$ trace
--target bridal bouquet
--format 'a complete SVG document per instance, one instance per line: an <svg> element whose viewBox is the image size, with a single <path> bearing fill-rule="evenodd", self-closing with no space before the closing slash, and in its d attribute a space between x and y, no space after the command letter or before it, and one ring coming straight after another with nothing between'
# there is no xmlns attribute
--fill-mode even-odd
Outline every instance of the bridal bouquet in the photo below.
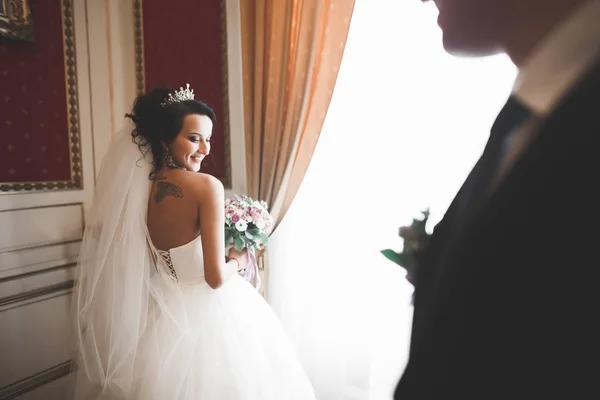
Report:
<svg viewBox="0 0 600 400"><path fill-rule="evenodd" d="M244 278L250 281L255 280L257 289L260 285L260 279L258 273L258 265L256 259L256 250L261 250L265 248L268 243L269 235L273 228L273 221L268 211L268 206L266 202L256 200L244 195L235 195L233 198L225 200L225 247L233 246L237 251L241 251L245 248L248 249L249 260L249 264L243 274Z"/></svg>

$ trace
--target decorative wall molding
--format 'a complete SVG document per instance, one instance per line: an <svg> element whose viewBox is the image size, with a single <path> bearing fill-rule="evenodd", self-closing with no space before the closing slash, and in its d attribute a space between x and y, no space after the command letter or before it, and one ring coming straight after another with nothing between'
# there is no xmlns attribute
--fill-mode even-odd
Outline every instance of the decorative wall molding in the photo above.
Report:
<svg viewBox="0 0 600 400"><path fill-rule="evenodd" d="M6 142L0 150L0 164L6 166L0 180L0 221L0 356L0 400L17 399L66 399L71 385L70 340L70 307L76 270L75 266L85 220L84 213L90 208L94 190L94 156L98 154L98 165L110 138L107 98L107 62L112 61L115 80L115 114L123 115L121 108L123 103L130 105L135 94L134 63L131 2L119 0L54 0L50 1L31 1L36 37L34 42L0 41L0 78L2 89L0 113L7 116L0 119L4 136L24 139L15 145L15 153L6 153ZM7 174L8 168L24 159L32 151L32 156L48 161L14 167L25 176ZM105 49L109 27L113 45L113 59L107 57ZM99 17L98 8L105 10L105 3L110 3L111 22ZM9 136L5 123L6 119L14 122ZM46 164L50 164L48 175L39 172ZM125 8L128 20L119 19ZM24 141L26 132L32 136L30 142ZM56 164L58 156L61 168L50 169ZM45 154L39 151L42 145L48 146ZM56 150L39 138L55 144ZM26 123L16 123L16 115ZM121 100L123 91L129 96ZM14 156L4 159L5 153ZM122 52L130 57L120 57Z"/></svg>
<svg viewBox="0 0 600 400"><path fill-rule="evenodd" d="M222 56L221 61L222 83L222 100L223 104L224 142L225 172L225 176L221 179L225 188L232 188L231 146L231 131L229 89L228 69L229 71L228 52L227 17L227 9L226 0L220 0L220 18L221 16L220 31L221 50Z"/></svg>
<svg viewBox="0 0 600 400"><path fill-rule="evenodd" d="M82 239L85 225L84 217L84 204L80 202L68 203L19 208L8 210L0 210L0 226L6 226L10 229L0 231L0 258L3 262L0 271L13 267L17 264L23 265L22 261L13 260L13 262L6 260L7 253L13 253L17 251L32 250L48 245L64 244ZM26 264L31 264L45 261L47 260L31 260Z"/></svg>
<svg viewBox="0 0 600 400"><path fill-rule="evenodd" d="M51 272L68 268L75 268L77 265L77 261L74 261L63 264L51 266L21 273L4 277L0 277L0 284L5 282L17 280L31 277L44 274ZM1 304L1 298L0 299Z"/></svg>
<svg viewBox="0 0 600 400"><path fill-rule="evenodd" d="M21 293L0 298L0 311L5 311L6 309L10 309L20 305L31 304L32 302L41 299L46 300L53 295L62 295L69 294L72 290L74 286L74 280L67 280L69 281L62 282L37 289L24 292Z"/></svg>
<svg viewBox="0 0 600 400"><path fill-rule="evenodd" d="M144 52L143 48L144 44L143 39L143 17L142 0L134 0L133 4L134 8L134 30L135 52L135 60L136 82L137 92L139 96L145 92L144 57Z"/></svg>
<svg viewBox="0 0 600 400"><path fill-rule="evenodd" d="M72 0L61 0L63 37L64 66L65 76L67 104L68 129L70 168L71 176L69 180L59 181L15 182L0 182L0 193L43 191L44 190L62 190L83 189L83 185L79 117L79 109L77 79L77 70L75 42L73 6Z"/></svg>
<svg viewBox="0 0 600 400"><path fill-rule="evenodd" d="M39 373L21 380L3 388L0 388L0 400L11 400L23 395L24 394L33 390L70 374L73 369L73 364L70 360L47 369Z"/></svg>
<svg viewBox="0 0 600 400"><path fill-rule="evenodd" d="M228 120L230 124L229 131L231 169L232 173L232 189L226 191L226 196L230 196L236 193L247 193L246 157L245 150L246 146L245 141L243 94L242 48L241 21L240 4L239 0L225 0L226 13L227 47L227 60L228 104L227 111L229 116Z"/></svg>

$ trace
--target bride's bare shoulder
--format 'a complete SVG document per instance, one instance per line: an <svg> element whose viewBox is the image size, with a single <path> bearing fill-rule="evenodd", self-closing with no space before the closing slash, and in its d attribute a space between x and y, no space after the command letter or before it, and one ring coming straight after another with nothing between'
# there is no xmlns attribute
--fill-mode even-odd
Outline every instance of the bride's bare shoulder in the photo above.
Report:
<svg viewBox="0 0 600 400"><path fill-rule="evenodd" d="M221 181L217 178L211 175L203 173L188 173L185 177L185 186L194 193L201 198L217 196L222 197L224 196L224 187Z"/></svg>

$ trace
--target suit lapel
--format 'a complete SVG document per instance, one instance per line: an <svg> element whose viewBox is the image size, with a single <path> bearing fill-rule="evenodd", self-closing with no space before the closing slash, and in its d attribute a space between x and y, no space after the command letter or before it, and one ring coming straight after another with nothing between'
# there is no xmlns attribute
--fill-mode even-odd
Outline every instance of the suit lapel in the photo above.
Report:
<svg viewBox="0 0 600 400"><path fill-rule="evenodd" d="M518 196L520 190L527 181L538 177L529 175L535 164L542 162L551 162L547 153L560 151L560 145L556 142L565 143L574 140L569 129L564 129L565 125L572 126L578 122L578 111L577 104L596 104L600 113L600 67L596 67L555 107L555 111L538 127L539 132L515 162L513 166L484 201L474 205L468 210L464 210L464 199L475 184L474 180L481 163L480 159L452 202L442 221L436 226L417 278L418 287L424 286L421 294L419 289L415 297L415 307L421 302L432 301L442 282L444 274L453 272L444 271L445 259L458 251L467 251L473 245L464 239L472 232L476 231L485 236L487 222L501 212L505 212L504 205L513 196Z"/></svg>
<svg viewBox="0 0 600 400"><path fill-rule="evenodd" d="M442 246L448 240L454 226L460 223L459 218L463 213L466 205L466 200L470 195L475 185L475 179L481 166L482 161L480 157L448 208L441 221L435 227L427 250L426 257L429 261L436 254L440 252Z"/></svg>
<svg viewBox="0 0 600 400"><path fill-rule="evenodd" d="M461 196L468 190L474 173L469 176L442 220L435 230L417 275L412 332L411 352L427 351L428 339L438 327L438 312L448 312L453 310L443 305L452 303L454 296L462 297L474 283L464 279L458 280L454 276L471 276L469 271L487 267L479 264L490 255L477 253L493 248L496 241L505 242L506 226L523 227L521 222L527 219L528 207L535 207L553 195L549 186L558 175L563 182L567 179L574 183L578 178L570 168L574 151L585 159L596 152L600 133L600 119L596 116L600 110L600 68L597 68L557 106L554 112L540 125L540 131L486 201L461 216L458 211ZM527 237L520 234L523 241Z"/></svg>
<svg viewBox="0 0 600 400"><path fill-rule="evenodd" d="M518 195L520 187L529 179L537 179L533 176L528 176L534 164L547 160L551 151L560 151L559 143L568 143L574 139L575 133L564 127L573 127L578 126L580 114L584 114L586 110L580 110L576 104L596 104L600 113L600 66L597 66L557 104L548 117L537 126L538 132L531 142L517 159L512 167L491 191L484 201L473 205L471 210L467 211L456 226L456 237L458 241L455 245L468 245L468 243L460 243L460 238L464 237L464 233L469 230L481 228L481 224L488 220L488 215L492 216L499 212L499 208L510 196Z"/></svg>
<svg viewBox="0 0 600 400"><path fill-rule="evenodd" d="M470 198L472 192L476 184L476 178L482 165L482 157L480 157L450 205L441 221L435 227L427 249L422 259L423 267L418 269L416 279L419 285L427 285L425 282L429 280L433 274L433 267L438 261L444 257L449 243L452 243L457 231L463 221L465 215L467 199ZM490 144L488 140L486 147Z"/></svg>

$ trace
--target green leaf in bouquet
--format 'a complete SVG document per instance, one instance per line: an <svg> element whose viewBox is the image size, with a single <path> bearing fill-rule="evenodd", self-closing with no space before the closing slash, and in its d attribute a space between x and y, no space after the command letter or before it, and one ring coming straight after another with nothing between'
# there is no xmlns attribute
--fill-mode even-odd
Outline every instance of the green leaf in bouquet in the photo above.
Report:
<svg viewBox="0 0 600 400"><path fill-rule="evenodd" d="M268 244L269 238L266 234L262 233L259 234L260 240L265 246Z"/></svg>
<svg viewBox="0 0 600 400"><path fill-rule="evenodd" d="M227 247L230 243L232 239L233 235L231 230L229 229L225 229L225 244Z"/></svg>
<svg viewBox="0 0 600 400"><path fill-rule="evenodd" d="M402 266L400 254L390 249L386 249L381 251L381 255L382 253L386 258L395 263L401 266Z"/></svg>
<svg viewBox="0 0 600 400"><path fill-rule="evenodd" d="M398 253L390 249L385 249L380 252L388 259L403 268L410 272L413 271L415 262L414 257L408 254Z"/></svg>
<svg viewBox="0 0 600 400"><path fill-rule="evenodd" d="M237 251L241 251L244 249L244 245L245 245L244 241L241 237L237 236L239 237L235 237L234 246L236 250Z"/></svg>

